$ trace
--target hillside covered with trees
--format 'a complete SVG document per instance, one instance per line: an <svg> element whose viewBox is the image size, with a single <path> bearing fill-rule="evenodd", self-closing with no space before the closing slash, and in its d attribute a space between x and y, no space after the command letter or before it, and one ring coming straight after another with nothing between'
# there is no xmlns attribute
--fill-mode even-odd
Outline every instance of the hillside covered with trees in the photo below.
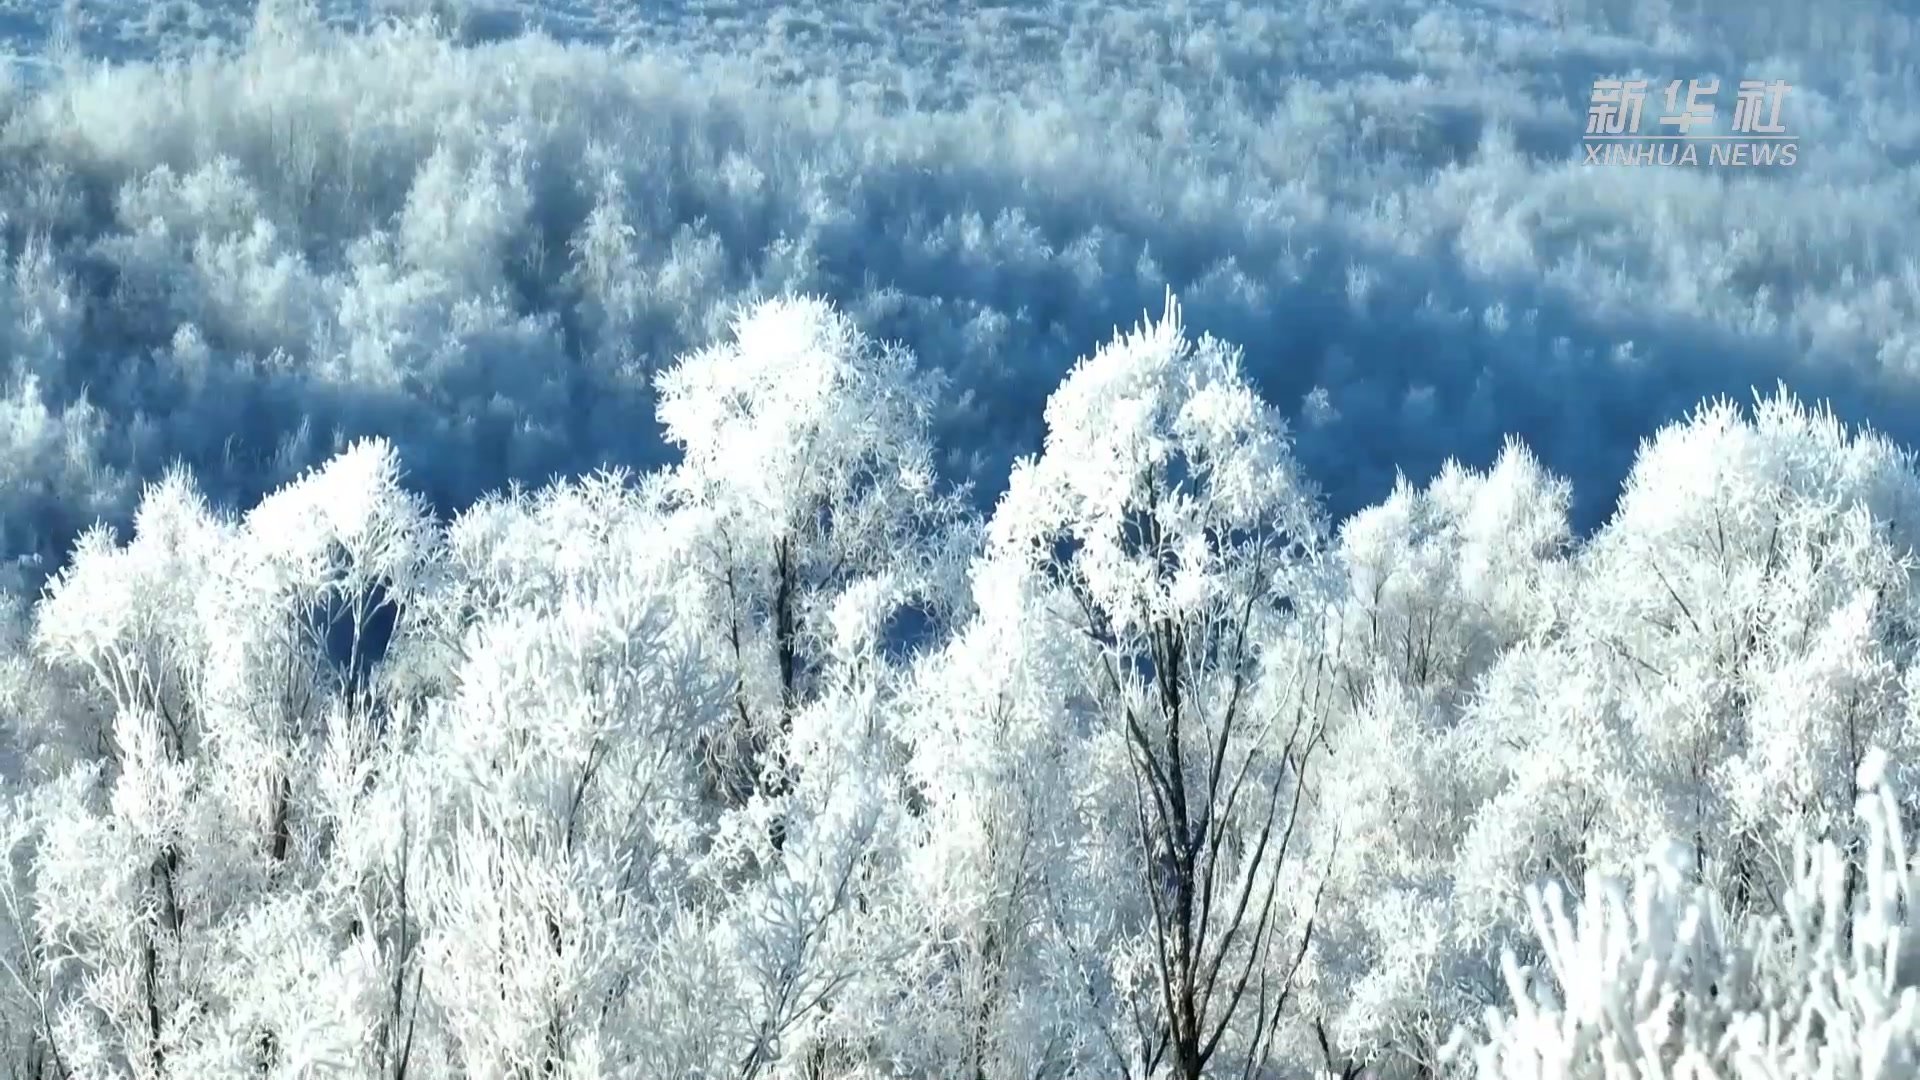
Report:
<svg viewBox="0 0 1920 1080"><path fill-rule="evenodd" d="M1920 16L1906 0L538 0L0 0L0 845L0 1078L49 1080L1913 1080L1920 1061L1920 363ZM1780 80L1799 153L1792 169L1586 168L1579 148L1597 79L1672 80Z"/></svg>

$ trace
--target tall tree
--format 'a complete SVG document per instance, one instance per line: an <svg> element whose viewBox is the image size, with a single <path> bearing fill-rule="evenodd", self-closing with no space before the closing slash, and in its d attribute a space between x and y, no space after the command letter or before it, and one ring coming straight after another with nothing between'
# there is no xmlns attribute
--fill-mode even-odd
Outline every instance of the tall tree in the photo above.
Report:
<svg viewBox="0 0 1920 1080"><path fill-rule="evenodd" d="M93 754L79 754L41 794L51 801L34 868L39 941L59 948L47 961L70 991L51 1030L78 1075L224 1075L236 1070L280 1071L316 1061L379 1072L377 1043L350 1033L384 1031L381 962L361 962L391 946L366 919L342 935L359 901L352 806L371 777L372 727L389 714L374 676L388 630L429 581L439 534L419 499L403 490L391 446L367 441L291 483L237 521L214 512L181 472L147 490L126 545L102 528L86 536L37 609L34 644L44 663L72 678L97 717Z"/></svg>
<svg viewBox="0 0 1920 1080"><path fill-rule="evenodd" d="M1342 523L1332 561L1340 582L1325 646L1339 691L1323 782L1338 793L1338 832L1347 839L1332 856L1327 909L1316 936L1313 1041L1324 1066L1337 1075L1352 1075L1364 1065L1383 1078L1437 1070L1437 1050L1455 1025L1498 999L1504 988L1477 926L1462 934L1452 901L1454 860L1474 812L1499 789L1462 718L1488 672L1517 646L1547 640L1561 628L1559 613L1571 576L1568 484L1546 472L1523 447L1511 442L1484 472L1450 462L1423 488L1401 480L1388 498Z"/></svg>
<svg viewBox="0 0 1920 1080"><path fill-rule="evenodd" d="M1121 335L1076 366L1047 404L1045 451L1019 463L989 527L989 558L1013 561L1067 602L1035 607L1040 632L1069 633L1085 645L1084 683L1095 753L1122 769L1131 790L1106 785L1107 805L1086 804L1094 813L1120 813L1126 831L1096 825L1088 831L1132 851L1124 895L1144 934L1148 978L1123 1011L1132 1021L1133 1052L1117 1065L1144 1074L1164 1066L1191 1080L1217 1068L1251 1076L1269 1060L1310 928L1313 887L1301 863L1309 772L1318 756L1329 681L1310 661L1312 623L1296 614L1324 603L1318 562L1326 533L1314 493L1292 460L1284 424L1241 375L1238 351L1213 337L1188 338L1171 294L1162 317Z"/></svg>
<svg viewBox="0 0 1920 1080"><path fill-rule="evenodd" d="M726 785L738 802L782 777L777 748L796 711L817 698L829 629L824 621L840 593L876 575L894 582L902 607L942 615L956 597L969 533L959 493L941 491L926 430L938 382L916 371L912 355L900 346L875 341L822 299L783 297L758 303L735 320L732 339L687 354L659 376L659 419L683 457L661 480L658 493L682 521L678 531L689 575L707 597L710 626L733 660L735 729Z"/></svg>
<svg viewBox="0 0 1920 1080"><path fill-rule="evenodd" d="M896 733L909 750L906 773L918 809L901 875L902 905L895 913L915 947L905 958L891 1054L918 1074L966 1078L1052 1075L1105 1066L1111 1050L1092 1034L1113 1019L1095 1002L1090 1023L1075 933L1057 933L1056 923L1068 921L1062 898L1076 896L1083 881L1073 870L1093 840L1080 823L1075 794L1088 785L1089 733L1081 722L1088 708L1078 672L1091 659L1083 644L1035 617L1041 605L1066 601L1014 560L978 562L973 572L976 612L944 647L920 660L893 718Z"/></svg>

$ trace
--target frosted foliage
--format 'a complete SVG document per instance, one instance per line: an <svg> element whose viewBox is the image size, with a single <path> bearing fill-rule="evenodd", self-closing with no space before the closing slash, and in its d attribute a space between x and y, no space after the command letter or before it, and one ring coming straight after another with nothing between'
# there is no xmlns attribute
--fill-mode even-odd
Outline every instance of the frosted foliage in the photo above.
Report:
<svg viewBox="0 0 1920 1080"><path fill-rule="evenodd" d="M1038 552L1056 537L1075 543L1074 568L1117 632L1137 630L1152 619L1189 617L1222 600L1221 581L1239 568L1229 556L1253 534L1286 547L1315 543L1322 528L1311 490L1291 459L1284 421L1243 379L1238 349L1208 335L1191 341L1182 325L1178 302L1169 294L1163 315L1123 333L1077 364L1048 403L1045 454L1017 465L989 534L997 550Z"/></svg>
<svg viewBox="0 0 1920 1080"><path fill-rule="evenodd" d="M735 802L787 783L770 759L800 709L831 689L823 673L876 645L896 617L910 612L941 615L962 604L965 558L976 529L963 514L963 498L936 481L927 424L935 387L902 346L871 339L846 315L819 298L785 296L755 305L736 318L728 340L690 353L658 376L660 422L684 457L658 477L656 494L668 520L657 535L673 552L690 602L703 607L709 632L732 670L735 723L715 738L714 752Z"/></svg>
<svg viewBox="0 0 1920 1080"><path fill-rule="evenodd" d="M1532 920L1545 951L1544 969L1528 969L1507 958L1506 975L1516 1011L1490 1017L1490 1038L1463 1055L1485 1078L1672 1078L1747 1077L1892 1078L1920 1069L1920 984L1916 984L1916 854L1885 776L1886 755L1874 749L1856 776L1863 791L1856 813L1857 856L1830 842L1802 849L1779 915L1762 918L1731 916L1716 896L1688 883L1685 849L1656 851L1635 885L1595 878L1586 884L1586 902L1571 912L1559 887L1529 891Z"/></svg>
<svg viewBox="0 0 1920 1080"><path fill-rule="evenodd" d="M1161 317L1123 333L1077 364L1049 404L1044 453L1019 463L989 525L987 554L975 577L1000 583L1011 595L981 601L983 612L1015 603L1025 633L1066 639L1059 664L1074 678L1066 760L1045 769L1074 787L1079 844L1095 853L1039 864L1040 889L1051 895L1052 951L1071 962L1088 1004L1073 1021L1101 1032L1107 1067L1142 1076L1164 1067L1190 1080L1229 1065L1260 1072L1274 1057L1315 913L1317 886L1304 856L1307 776L1324 740L1326 682L1301 649L1311 626L1296 613L1318 601L1324 526L1313 492L1293 463L1285 425L1244 380L1236 350L1211 336L1189 340L1171 295ZM1058 899L1061 893L1108 897L1098 908Z"/></svg>
<svg viewBox="0 0 1920 1080"><path fill-rule="evenodd" d="M911 442L901 445L897 436L924 423L925 403L909 395L910 358L901 349L869 342L850 320L819 299L795 298L756 306L735 324L732 342L693 353L661 377L660 417L669 438L683 448L686 483L735 502L726 510L768 529L792 528L832 488L865 480L855 470L879 473L889 464L896 468L893 476L873 476L908 495L928 493L933 481L928 460L915 460Z"/></svg>
<svg viewBox="0 0 1920 1080"><path fill-rule="evenodd" d="M1914 833L1920 826L1920 516L1919 7L1908 0L1308 0L614 2L610 0L0 0L0 1080L1905 1080L1917 1076ZM1666 81L1717 78L1715 149L1754 163L1600 170L1578 156L1596 78L1648 79L1643 134L1660 126ZM1797 159L1725 132L1739 80L1780 80Z"/></svg>
<svg viewBox="0 0 1920 1080"><path fill-rule="evenodd" d="M1047 406L1042 452L1020 459L990 517L936 475L939 382L911 350L822 298L781 294L750 304L654 376L673 462L505 487L448 517L416 489L401 442L352 438L241 508L180 466L144 488L127 521L81 531L38 595L0 592L0 1070L24 1080L309 1077L775 1080L1330 1080L1893 1080L1920 1072L1920 850L1920 621L1914 608L1920 486L1913 456L1783 392L1745 408L1712 400L1642 445L1612 518L1589 534L1574 528L1574 486L1515 439L1481 462L1452 461L1336 523L1317 495L1290 428L1247 379L1237 347L1188 329L1177 300L1078 360ZM394 207L409 274L485 287L538 170L449 137L433 157L440 196ZM217 167L192 180L159 173L119 194L128 211L190 217L229 236L258 195ZM579 282L605 327L647 320L623 217L599 210Z"/></svg>
<svg viewBox="0 0 1920 1080"><path fill-rule="evenodd" d="M1868 746L1878 743L1904 763L1914 748L1907 693L1916 618L1910 550L1920 534L1920 492L1911 455L1876 435L1850 433L1831 416L1783 394L1758 401L1749 420L1728 402L1714 403L1650 440L1626 485L1618 514L1589 549L1587 580L1569 616L1577 653L1608 676L1619 713L1615 737L1629 740L1655 783L1645 790L1674 827L1698 833L1701 850L1756 892L1786 873L1792 835L1804 830L1825 835L1843 826L1854 800L1856 771Z"/></svg>
<svg viewBox="0 0 1920 1080"><path fill-rule="evenodd" d="M1341 631L1355 640L1355 657L1388 659L1396 680L1453 692L1464 691L1505 648L1552 628L1556 583L1565 575L1560 558L1572 541L1567 516L1569 489L1565 481L1547 473L1524 447L1511 442L1484 474L1450 461L1426 489L1417 489L1403 478L1386 500L1349 518L1340 528L1338 556L1348 582Z"/></svg>

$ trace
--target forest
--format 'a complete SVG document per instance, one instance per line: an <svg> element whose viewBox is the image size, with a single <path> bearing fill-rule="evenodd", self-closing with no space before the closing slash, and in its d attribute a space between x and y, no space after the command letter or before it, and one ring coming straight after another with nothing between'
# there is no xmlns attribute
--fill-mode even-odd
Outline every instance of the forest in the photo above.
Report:
<svg viewBox="0 0 1920 1080"><path fill-rule="evenodd" d="M1485 471L1453 465L1332 527L1279 415L1247 384L1235 345L1189 331L1171 294L1163 310L1088 352L1048 399L1042 452L1021 458L988 516L936 476L927 425L940 380L815 296L766 299L659 374L659 417L679 461L500 492L445 520L412 491L391 443L361 440L238 514L216 509L184 468L145 488L126 536L103 524L85 533L35 603L14 605L0 677L6 743L3 1027L17 1076L918 1077L1896 1077L1919 1066L1913 857L1919 480L1913 455L1789 396L1711 402L1645 441L1607 525L1576 541L1568 487L1515 442Z"/></svg>
<svg viewBox="0 0 1920 1080"><path fill-rule="evenodd" d="M1920 1075L1920 325L1919 19L1895 0L1398 0L805 3L381 0L354 25L346 1L0 4L0 845L0 1074L12 1080L1899 1080ZM1801 156L1791 169L1583 168L1579 128L1596 77L1789 79ZM48 30L25 61L7 43Z"/></svg>

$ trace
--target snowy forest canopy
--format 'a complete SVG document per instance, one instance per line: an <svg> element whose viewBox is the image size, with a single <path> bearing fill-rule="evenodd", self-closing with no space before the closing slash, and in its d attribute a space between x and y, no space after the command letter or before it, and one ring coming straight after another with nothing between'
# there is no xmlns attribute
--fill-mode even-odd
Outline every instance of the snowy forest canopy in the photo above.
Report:
<svg viewBox="0 0 1920 1080"><path fill-rule="evenodd" d="M1485 472L1451 466L1332 527L1276 413L1247 384L1236 347L1184 329L1177 302L1079 361L1047 403L1045 441L984 520L935 473L927 422L940 384L818 298L762 302L659 376L659 418L680 460L643 476L616 471L493 496L444 522L412 491L390 443L364 440L237 515L213 507L183 470L146 489L129 535L89 530L36 604L14 609L0 679L7 748L4 1031L16 1076L950 1077L1895 1076L1920 1066L1910 831L1916 820L1920 479L1913 456L1780 394L1745 409L1714 402L1645 443L1608 524L1575 543L1566 485L1515 443Z"/></svg>
<svg viewBox="0 0 1920 1080"><path fill-rule="evenodd" d="M1918 623L1920 276L1913 261L1918 20L1891 6L1745 2L1735 23L1709 3L1304 1L1286 8L1149 2L981 11L965 33L901 0L783 15L743 66L699 4L648 6L662 36L708 34L685 53L560 44L475 15L346 31L315 22L325 4L264 3L244 40L151 63L88 61L82 16L24 81L0 80L0 901L0 1070L20 1080L280 1077L709 1080L1438 1080L1892 1080L1920 1074L1920 638ZM1590 67L1731 72L1770 56L1808 102L1804 169L1771 178L1646 170L1631 184L1565 160ZM884 8L897 53L854 47Z"/></svg>

